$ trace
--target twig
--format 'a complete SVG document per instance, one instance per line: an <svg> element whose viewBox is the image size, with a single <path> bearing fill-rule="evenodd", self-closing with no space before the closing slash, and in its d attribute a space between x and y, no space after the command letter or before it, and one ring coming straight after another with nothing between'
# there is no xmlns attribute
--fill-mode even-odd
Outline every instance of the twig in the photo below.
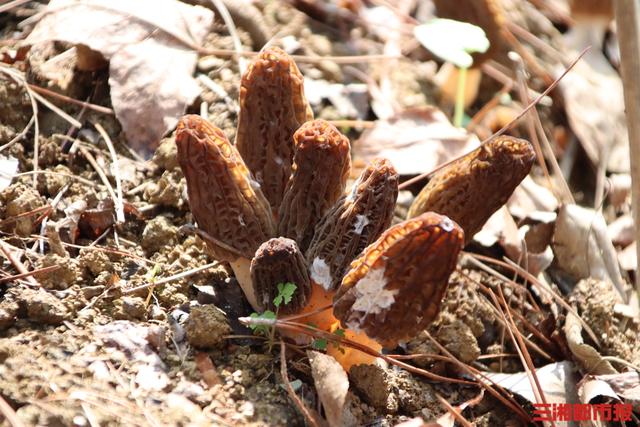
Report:
<svg viewBox="0 0 640 427"><path fill-rule="evenodd" d="M30 284L32 286L37 287L41 287L40 283L31 275L30 276L29 271L21 261L13 255L12 250L12 246L0 240L0 250L20 274L26 274L26 279Z"/></svg>
<svg viewBox="0 0 640 427"><path fill-rule="evenodd" d="M113 172L116 183L117 199L114 200L116 215L116 224L122 224L125 222L124 207L121 180L117 155L112 142L109 136L102 126L98 123L94 123L94 126L101 135L107 146L112 159Z"/></svg>
<svg viewBox="0 0 640 427"><path fill-rule="evenodd" d="M149 283L138 286L133 288L127 289L122 291L123 294L128 294L136 292L143 289L156 286L161 285L177 280L188 277L206 270L213 267L220 265L219 262L216 261L197 268L187 270L165 278Z"/></svg>
<svg viewBox="0 0 640 427"><path fill-rule="evenodd" d="M94 157L86 148L81 145L78 145L78 149L83 155L96 172L103 183L106 187L109 194L114 203L114 206L119 206L118 198L115 193L113 188L106 175L104 171L97 162Z"/></svg>
<svg viewBox="0 0 640 427"><path fill-rule="evenodd" d="M296 393L291 384L288 377L286 359L286 346L284 342L281 337L280 342L280 359L281 365L280 369L282 378L287 392L297 407L311 426L315 427L319 427L319 423L306 407L302 401Z"/></svg>
<svg viewBox="0 0 640 427"><path fill-rule="evenodd" d="M439 401L452 416L464 427L473 427L476 423L472 424L467 420L445 399L440 394L436 393L436 397Z"/></svg>
<svg viewBox="0 0 640 427"><path fill-rule="evenodd" d="M577 63L586 53L590 49L586 47L578 56L552 84L543 92L531 102L513 119L490 137L481 142L482 145L502 134L513 127L529 110L535 106L556 87L560 81ZM460 156L449 161L437 167L433 170L419 175L406 181L399 185L399 190L403 190L412 185L419 182L441 169L470 153L465 153Z"/></svg>
<svg viewBox="0 0 640 427"><path fill-rule="evenodd" d="M2 395L0 395L0 412L8 422L11 427L24 427L24 425L11 406L3 399Z"/></svg>
<svg viewBox="0 0 640 427"><path fill-rule="evenodd" d="M620 65L623 83L629 141L632 184L632 206L634 219L635 241L640 243L640 112L640 84L637 79L640 74L640 0L615 0L615 13L620 50ZM636 292L640 295L640 275L636 275ZM637 244L637 254L638 265L640 265L640 244Z"/></svg>
<svg viewBox="0 0 640 427"><path fill-rule="evenodd" d="M210 0L213 5L218 11L223 20L232 39L235 51L237 55L236 58L237 58L240 74L243 74L246 68L246 60L242 57L241 52L243 51L243 47L239 37L232 17L224 3L220 0Z"/></svg>
<svg viewBox="0 0 640 427"><path fill-rule="evenodd" d="M28 84L29 88L38 93L47 96L53 97L72 104L78 105L97 112L110 115L115 115L113 109L83 101L78 100L45 88L32 84Z"/></svg>
<svg viewBox="0 0 640 427"><path fill-rule="evenodd" d="M12 281L22 279L31 276L38 275L51 272L59 269L62 267L59 265L51 265L53 266L44 267L40 269L33 270L28 272L10 276L0 277L0 283Z"/></svg>

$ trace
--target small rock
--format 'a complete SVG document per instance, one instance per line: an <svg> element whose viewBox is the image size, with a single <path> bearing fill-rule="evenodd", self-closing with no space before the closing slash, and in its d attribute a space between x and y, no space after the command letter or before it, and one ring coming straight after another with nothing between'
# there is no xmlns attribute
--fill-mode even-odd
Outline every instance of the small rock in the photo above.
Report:
<svg viewBox="0 0 640 427"><path fill-rule="evenodd" d="M181 209L184 205L183 190L186 186L186 182L180 170L166 170L157 182L153 182L146 186L144 193L144 199L150 203Z"/></svg>
<svg viewBox="0 0 640 427"><path fill-rule="evenodd" d="M29 212L45 205L45 201L35 189L29 186L20 183L16 183L5 188L0 194L0 206L5 205L4 212L0 212L0 216L7 218L16 216L20 214ZM3 229L8 232L14 232L22 237L27 237L35 231L34 222L38 217L38 215L31 215L20 218L13 222L9 222Z"/></svg>
<svg viewBox="0 0 640 427"><path fill-rule="evenodd" d="M171 224L169 220L166 217L160 216L150 220L147 224L143 232L141 246L149 253L153 253L158 251L166 245L173 245L177 244L176 234L177 232L177 228Z"/></svg>
<svg viewBox="0 0 640 427"><path fill-rule="evenodd" d="M105 252L92 249L81 249L79 255L80 265L87 270L94 276L96 276L105 271L109 272L113 271L113 266L111 261Z"/></svg>
<svg viewBox="0 0 640 427"><path fill-rule="evenodd" d="M165 170L170 170L178 168L177 152L177 148L174 137L169 137L163 139L160 143L153 156L151 161L159 167Z"/></svg>
<svg viewBox="0 0 640 427"><path fill-rule="evenodd" d="M223 337L231 333L231 329L223 312L213 305L205 305L201 306L193 307L185 326L188 342L195 347L204 348L224 347L226 341Z"/></svg>
<svg viewBox="0 0 640 427"><path fill-rule="evenodd" d="M390 377L385 369L376 365L355 365L350 370L349 375L352 385L362 398L366 402L374 407L378 410L388 414L395 414L399 408L399 400L397 394L394 392Z"/></svg>
<svg viewBox="0 0 640 427"><path fill-rule="evenodd" d="M474 361L480 356L481 352L476 339L468 325L456 318L451 324L444 325L437 333L437 340L462 362L466 363L470 363Z"/></svg>
<svg viewBox="0 0 640 427"><path fill-rule="evenodd" d="M13 325L16 319L16 317L19 307L18 303L12 300L6 299L0 302L0 330L3 330Z"/></svg>
<svg viewBox="0 0 640 427"><path fill-rule="evenodd" d="M70 318L70 314L62 302L43 289L33 290L29 289L20 293L19 298L19 303L26 308L27 318L32 321L42 323L53 325L57 325Z"/></svg>
<svg viewBox="0 0 640 427"><path fill-rule="evenodd" d="M114 313L114 318L122 320L135 320L133 319L141 320L145 318L146 313L145 300L139 297L125 297L127 296L114 300L114 305L117 309Z"/></svg>
<svg viewBox="0 0 640 427"><path fill-rule="evenodd" d="M80 272L77 260L62 256L52 253L48 253L38 261L38 268L42 268L52 266L59 266L59 269L47 274L38 276L38 280L46 289L56 289L60 290L69 288L76 283L80 276Z"/></svg>
<svg viewBox="0 0 640 427"><path fill-rule="evenodd" d="M160 354L163 354L166 350L166 332L165 328L159 325L152 324L148 327L147 340L153 349Z"/></svg>

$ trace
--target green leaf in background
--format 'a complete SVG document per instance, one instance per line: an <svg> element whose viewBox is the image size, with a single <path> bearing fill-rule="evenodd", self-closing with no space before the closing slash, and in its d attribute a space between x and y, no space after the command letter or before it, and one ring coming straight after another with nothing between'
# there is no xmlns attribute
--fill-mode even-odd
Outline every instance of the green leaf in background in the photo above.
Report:
<svg viewBox="0 0 640 427"><path fill-rule="evenodd" d="M489 48L489 42L484 31L480 28L471 24L448 19L442 19L438 18L414 28L414 34L416 38L424 47L443 60L454 64L459 68L468 68L474 63L470 53L478 52L483 53Z"/></svg>
<svg viewBox="0 0 640 427"><path fill-rule="evenodd" d="M268 310L261 314L255 313L251 313L250 317L256 319L254 318L264 319L275 320L277 315L273 312ZM268 335L270 327L266 325L251 325L250 323L249 328L256 334Z"/></svg>

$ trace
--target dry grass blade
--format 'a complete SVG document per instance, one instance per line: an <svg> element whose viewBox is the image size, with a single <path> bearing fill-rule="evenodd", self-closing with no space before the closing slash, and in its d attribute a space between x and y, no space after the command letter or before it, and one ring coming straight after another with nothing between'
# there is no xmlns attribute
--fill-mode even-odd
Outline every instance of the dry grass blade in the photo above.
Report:
<svg viewBox="0 0 640 427"><path fill-rule="evenodd" d="M0 283L12 281L22 279L31 276L38 275L51 272L59 269L62 267L59 265L51 265L53 266L44 267L40 269L33 270L28 272L4 277L0 277Z"/></svg>
<svg viewBox="0 0 640 427"><path fill-rule="evenodd" d="M37 287L41 287L41 284L31 275L29 271L23 263L17 258L13 254L13 247L4 241L0 240L0 250L9 261L16 269L20 274L26 274L26 279L31 286Z"/></svg>
<svg viewBox="0 0 640 427"><path fill-rule="evenodd" d="M436 393L436 396L438 400L455 419L464 427L472 427L476 424L471 423L467 420L445 399L440 395Z"/></svg>
<svg viewBox="0 0 640 427"><path fill-rule="evenodd" d="M117 199L114 199L114 203L116 212L116 224L122 224L125 222L124 205L118 159L114 146L109 136L102 126L98 123L94 123L94 126L101 135L107 146L112 159L113 171L116 183Z"/></svg>
<svg viewBox="0 0 640 427"><path fill-rule="evenodd" d="M511 315L511 312L503 293L501 287L499 287L500 298L506 310L501 313L507 325L507 330L513 342L515 348L521 360L535 396L538 403L547 404L547 400L543 391L530 355L527 350L521 335ZM491 291L492 297L497 305L498 303L497 299ZM552 420L550 425L555 426L555 424Z"/></svg>
<svg viewBox="0 0 640 427"><path fill-rule="evenodd" d="M510 281L493 269L479 261L483 261L502 266L511 270L535 285L538 290L548 295L561 306L578 318L581 324L592 340L600 347L600 342L593 331L571 306L559 295L540 282L537 278L509 259L502 261L478 254L469 254L472 262L481 269L490 273L503 280Z"/></svg>
<svg viewBox="0 0 640 427"><path fill-rule="evenodd" d="M165 278L157 280L156 281L128 289L122 291L123 294L128 294L133 293L146 288L153 287L188 277L206 270L219 265L220 264L216 261L205 265L187 270Z"/></svg>
<svg viewBox="0 0 640 427"><path fill-rule="evenodd" d="M111 115L115 115L114 111L110 108L75 99L67 96L39 86L32 84L28 84L28 87L34 91L42 95L48 96L62 100L62 101L81 106L88 109L101 113Z"/></svg>
<svg viewBox="0 0 640 427"><path fill-rule="evenodd" d="M286 358L286 346L283 340L280 338L280 351L281 375L287 392L297 407L311 426L315 427L319 427L320 425L313 415L311 414L302 401L297 395L290 382L288 376Z"/></svg>
<svg viewBox="0 0 640 427"><path fill-rule="evenodd" d="M27 212L22 213L14 216L9 217L1 221L0 222L0 228L7 224L12 223L20 219L38 214L42 212L48 212L52 210L52 207L49 205L45 205Z"/></svg>
<svg viewBox="0 0 640 427"><path fill-rule="evenodd" d="M0 394L0 412L4 417L8 423L11 427L23 427L25 426L15 412L11 406L3 399Z"/></svg>
<svg viewBox="0 0 640 427"><path fill-rule="evenodd" d="M243 58L241 54L243 50L242 43L237 33L235 24L228 10L223 1L219 0L210 0L213 5L218 11L223 20L232 39L237 60L240 73L242 75L245 71L247 66L245 58Z"/></svg>

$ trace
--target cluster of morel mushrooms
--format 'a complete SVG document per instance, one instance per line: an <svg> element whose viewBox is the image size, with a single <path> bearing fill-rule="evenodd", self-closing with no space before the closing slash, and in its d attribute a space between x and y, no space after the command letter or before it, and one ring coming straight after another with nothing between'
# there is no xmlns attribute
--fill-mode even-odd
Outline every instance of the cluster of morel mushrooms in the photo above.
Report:
<svg viewBox="0 0 640 427"><path fill-rule="evenodd" d="M240 112L235 145L230 143L222 131L198 116L188 114L179 121L176 136L179 162L186 178L191 211L213 257L229 262L248 300L256 311L273 310L278 283L293 282L297 288L290 303L279 307L279 315L310 313L299 320L331 333L340 326L346 330L346 336L377 350L391 348L421 331L436 317L461 248L505 201L530 170L535 154L529 142L511 137L497 137L436 173L416 198L405 221L391 226L398 190L399 176L387 159L376 159L369 164L348 192L344 193L351 165L349 140L327 121L314 120L303 90L303 78L294 61L279 48L268 48L261 53L242 77L240 92ZM346 367L373 360L370 356L349 349L331 353Z"/></svg>

